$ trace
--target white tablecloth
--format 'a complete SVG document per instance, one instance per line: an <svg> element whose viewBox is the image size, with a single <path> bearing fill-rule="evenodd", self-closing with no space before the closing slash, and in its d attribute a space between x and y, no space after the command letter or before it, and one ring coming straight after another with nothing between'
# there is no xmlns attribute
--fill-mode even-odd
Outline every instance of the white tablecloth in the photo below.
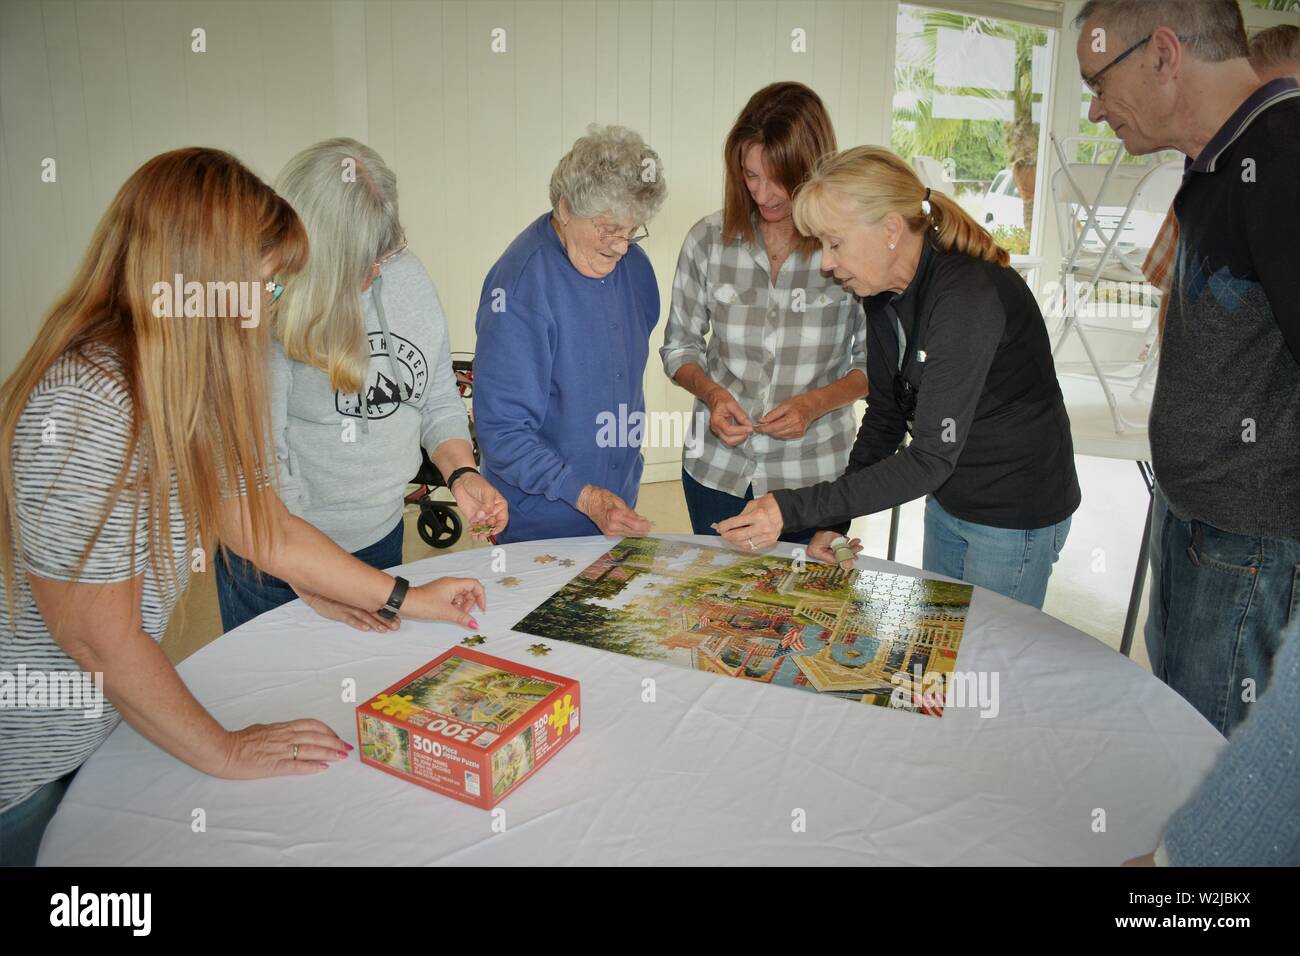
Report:
<svg viewBox="0 0 1300 956"><path fill-rule="evenodd" d="M503 821L488 813L365 766L354 756L317 775L238 782L209 778L159 750L123 723L81 769L46 834L39 863L50 865L225 864L807 864L1114 864L1152 849L1166 820L1212 764L1225 741L1191 706L1138 666L1092 638L1028 607L976 587L956 670L999 672L999 714L985 719L976 708L950 708L940 719L727 678L555 641L545 658L525 653L539 639L510 631L513 624L609 547L608 539L586 537L507 546L505 571L493 570L491 548L450 554L405 566L413 584L447 574L478 576L486 583L490 609L480 617L486 652L580 679L584 711L580 736L503 802ZM356 745L354 704L341 699L344 678L354 678L362 702L466 637L461 628L406 620L397 634L376 636L325 621L297 601L225 635L185 661L179 670L199 700L229 728L313 715ZM858 566L919 574L901 565L863 557ZM575 560L573 568L532 560L546 553ZM642 701L645 678L655 680L656 701ZM514 590L495 583L508 574L523 581ZM201 808L206 830L191 826Z"/></svg>

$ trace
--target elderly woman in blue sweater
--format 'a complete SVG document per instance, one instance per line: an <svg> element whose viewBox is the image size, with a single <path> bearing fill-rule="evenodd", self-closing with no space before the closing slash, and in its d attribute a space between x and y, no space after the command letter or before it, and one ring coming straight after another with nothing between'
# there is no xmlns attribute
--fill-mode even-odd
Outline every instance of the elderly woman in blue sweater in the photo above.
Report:
<svg viewBox="0 0 1300 956"><path fill-rule="evenodd" d="M651 333L658 321L660 301L653 268L639 244L667 194L659 156L634 132L624 127L592 125L557 165L550 182L551 209L528 225L514 240L486 276L477 313L474 406L484 477L509 503L510 524L498 538L504 542L596 534L637 535L647 533L650 523L634 511L643 464L636 428L611 446L600 422L638 420L645 407L642 383Z"/></svg>

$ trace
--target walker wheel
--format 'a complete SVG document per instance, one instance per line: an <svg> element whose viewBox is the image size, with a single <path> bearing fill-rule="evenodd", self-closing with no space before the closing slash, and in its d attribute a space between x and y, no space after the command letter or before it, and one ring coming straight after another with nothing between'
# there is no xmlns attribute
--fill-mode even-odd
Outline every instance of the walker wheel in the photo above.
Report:
<svg viewBox="0 0 1300 956"><path fill-rule="evenodd" d="M439 502L427 502L422 504L417 523L417 529L420 536L429 546L438 549L444 549L452 546L458 541L462 533L462 521L453 507Z"/></svg>

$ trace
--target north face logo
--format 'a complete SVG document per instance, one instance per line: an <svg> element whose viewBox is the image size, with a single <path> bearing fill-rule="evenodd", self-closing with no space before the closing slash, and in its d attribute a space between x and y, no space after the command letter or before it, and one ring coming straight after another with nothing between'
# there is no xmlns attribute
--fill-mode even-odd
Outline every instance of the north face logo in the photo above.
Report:
<svg viewBox="0 0 1300 956"><path fill-rule="evenodd" d="M423 354L409 339L391 334L387 337L395 351L395 362L390 362L383 335L377 331L368 335L371 352L371 371L367 384L360 397L355 393L347 394L336 392L336 409L340 414L355 418L362 418L360 400L365 401L365 418L369 420L381 419L392 415L403 402L420 402L427 382L428 365ZM403 379L399 382L393 380L393 363Z"/></svg>

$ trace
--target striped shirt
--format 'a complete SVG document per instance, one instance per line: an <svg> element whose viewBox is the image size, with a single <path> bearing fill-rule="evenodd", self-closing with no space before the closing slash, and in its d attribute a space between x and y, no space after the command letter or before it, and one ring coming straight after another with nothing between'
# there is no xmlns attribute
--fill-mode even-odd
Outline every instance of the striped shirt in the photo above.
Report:
<svg viewBox="0 0 1300 956"><path fill-rule="evenodd" d="M856 368L866 374L866 319L861 302L822 270L820 249L809 258L795 249L783 264L774 285L756 216L754 222L755 241L723 242L721 210L701 219L688 233L682 247L673 286L671 310L661 354L665 371L671 379L684 364L695 363L733 396L753 422L784 401L835 382ZM728 447L706 429L699 456L683 455L684 470L702 485L742 498L751 485L756 497L776 489L797 488L837 478L844 472L856 432L853 404L826 413L809 425L802 439L780 439L754 432L736 447ZM695 401L696 420L708 421L706 405Z"/></svg>
<svg viewBox="0 0 1300 956"><path fill-rule="evenodd" d="M53 707L28 690L37 674L51 683L81 673L81 667L56 644L34 602L27 575L57 581L103 584L128 580L143 572L140 627L156 640L162 639L178 595L189 580L185 528L173 483L171 498L172 547L179 579L179 592L158 581L150 565L146 508L133 515L133 497L125 491L112 510L79 578L73 573L102 515L128 448L133 409L115 353L101 346L81 355L68 354L57 360L32 392L18 421L13 452L14 489L22 556L15 564L14 618L10 619L2 575L0 579L0 682L9 681L9 694L0 697L0 812L20 802L39 788L81 765L117 725L119 714L105 699L100 715L86 717L87 706ZM136 457L128 481L138 478L140 462ZM17 542L8 542L12 555L17 555Z"/></svg>

